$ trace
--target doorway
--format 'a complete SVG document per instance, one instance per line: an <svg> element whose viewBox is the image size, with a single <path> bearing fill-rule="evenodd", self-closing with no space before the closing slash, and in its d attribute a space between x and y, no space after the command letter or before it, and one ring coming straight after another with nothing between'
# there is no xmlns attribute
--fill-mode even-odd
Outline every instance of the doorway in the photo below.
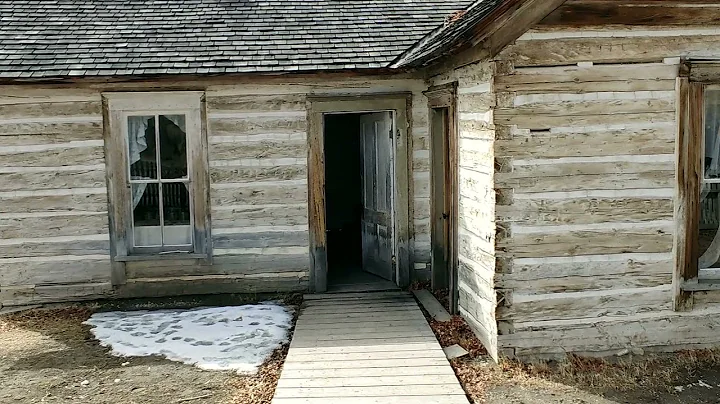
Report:
<svg viewBox="0 0 720 404"><path fill-rule="evenodd" d="M337 292L391 290L409 285L408 221L407 118L408 95L382 96L380 100L368 97L338 98L312 98L309 114L309 225L311 237L311 289L315 292Z"/></svg>
<svg viewBox="0 0 720 404"><path fill-rule="evenodd" d="M331 114L324 114L324 135L326 218L328 277L328 292L341 292L397 289L393 263L392 222L392 149L390 134L392 133L394 117L391 111L376 112Z"/></svg>
<svg viewBox="0 0 720 404"><path fill-rule="evenodd" d="M458 223L459 219L458 142L456 112L456 85L449 85L432 88L425 93L429 101L430 132L431 142L431 280L432 290L448 289L450 311L456 314L458 303Z"/></svg>

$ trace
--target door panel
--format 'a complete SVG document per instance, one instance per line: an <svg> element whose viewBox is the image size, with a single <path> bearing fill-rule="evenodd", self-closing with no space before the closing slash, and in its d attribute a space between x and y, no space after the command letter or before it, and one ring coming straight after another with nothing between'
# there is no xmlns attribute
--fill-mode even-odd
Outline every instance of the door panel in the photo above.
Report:
<svg viewBox="0 0 720 404"><path fill-rule="evenodd" d="M389 280L394 280L392 229L392 188L393 166L392 155L393 147L391 133L393 126L392 112L364 114L360 119L363 156L363 195L362 242L363 270Z"/></svg>

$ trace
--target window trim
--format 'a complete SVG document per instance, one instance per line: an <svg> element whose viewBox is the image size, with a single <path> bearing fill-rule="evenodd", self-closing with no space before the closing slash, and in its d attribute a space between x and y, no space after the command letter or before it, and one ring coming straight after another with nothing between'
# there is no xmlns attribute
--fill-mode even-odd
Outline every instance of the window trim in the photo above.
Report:
<svg viewBox="0 0 720 404"><path fill-rule="evenodd" d="M204 92L183 91L179 92L123 92L102 94L105 128L104 132L110 229L111 253L113 262L120 263L131 261L174 259L205 259L209 261L211 257L209 182L209 172L205 101ZM128 188L127 143L123 129L126 125L123 121L129 115L144 114L153 115L167 113L179 113L187 115L187 124L196 127L191 131L188 126L188 133L199 133L199 136L187 136L189 189L192 200L191 211L194 226L193 233L193 247L191 252L150 253L133 251L132 242L132 211L129 206L130 192ZM113 269L113 284L124 284L124 269L116 265Z"/></svg>

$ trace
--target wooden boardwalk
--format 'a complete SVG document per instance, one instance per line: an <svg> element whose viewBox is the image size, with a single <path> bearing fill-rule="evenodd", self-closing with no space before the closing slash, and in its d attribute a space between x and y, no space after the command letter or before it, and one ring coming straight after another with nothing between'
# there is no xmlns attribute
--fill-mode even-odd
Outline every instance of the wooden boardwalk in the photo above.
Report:
<svg viewBox="0 0 720 404"><path fill-rule="evenodd" d="M377 292L311 296L306 297L304 310L300 314L287 358L271 404L469 404L466 396L423 314L411 295L403 292Z"/></svg>

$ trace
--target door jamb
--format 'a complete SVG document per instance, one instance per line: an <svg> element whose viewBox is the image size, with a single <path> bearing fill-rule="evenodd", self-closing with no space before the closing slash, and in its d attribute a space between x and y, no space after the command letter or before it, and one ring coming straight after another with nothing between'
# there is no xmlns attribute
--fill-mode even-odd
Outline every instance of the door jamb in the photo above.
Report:
<svg viewBox="0 0 720 404"><path fill-rule="evenodd" d="M409 199L409 158L408 153L411 128L410 111L412 111L412 93L403 93L332 96L311 96L307 100L308 144L308 186L310 250L310 292L321 293L327 291L327 273L328 269L327 254L325 175L324 138L324 115L330 113L351 113L389 111L395 111L395 158L394 162L395 184L393 195L395 254L395 265L397 284L402 288L409 286L410 280Z"/></svg>
<svg viewBox="0 0 720 404"><path fill-rule="evenodd" d="M447 185L451 187L450 205L448 209L448 244L447 248L448 254L447 260L450 297L450 311L456 314L459 300L458 275L458 249L459 197L458 148L459 147L457 109L457 82L431 87L424 93L428 99L428 117L432 117L433 109L446 108L448 112L447 133L448 138L446 155L446 167L437 167L435 159L436 150L431 150L431 237L435 237L437 233L436 229L438 216L447 212L438 212L438 208L435 204L435 170L442 169L445 179L443 192L447 192ZM436 252L435 244L440 241L431 239L431 253L433 256ZM431 268L433 280L437 276L436 269L433 264ZM436 257L432 257L430 262L437 263ZM435 140L431 139L430 145L435 145ZM431 136L435 136L431 126Z"/></svg>

